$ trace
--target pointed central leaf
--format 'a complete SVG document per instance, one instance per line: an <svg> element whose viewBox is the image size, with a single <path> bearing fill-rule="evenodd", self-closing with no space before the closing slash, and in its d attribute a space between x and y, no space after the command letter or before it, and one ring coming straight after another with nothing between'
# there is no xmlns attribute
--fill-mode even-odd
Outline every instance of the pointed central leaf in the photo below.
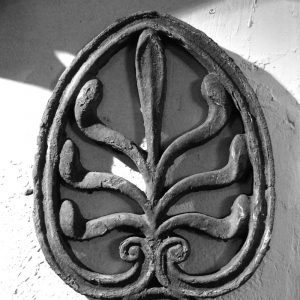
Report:
<svg viewBox="0 0 300 300"><path fill-rule="evenodd" d="M139 38L136 53L136 72L137 84L141 106L141 110L143 115L147 145L148 156L147 159L147 164L152 172L154 172L156 164L159 158L160 146L160 135L162 119L162 115L165 92L166 70L165 56L163 47L157 33L150 29L146 29L142 33Z"/></svg>

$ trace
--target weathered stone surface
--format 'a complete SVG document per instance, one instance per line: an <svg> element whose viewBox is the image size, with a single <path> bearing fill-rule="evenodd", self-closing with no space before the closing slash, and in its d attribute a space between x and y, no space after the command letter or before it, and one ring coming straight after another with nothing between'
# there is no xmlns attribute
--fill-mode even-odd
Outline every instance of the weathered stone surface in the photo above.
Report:
<svg viewBox="0 0 300 300"><path fill-rule="evenodd" d="M254 92L241 72L229 57L211 40L201 32L170 16L149 12L139 14L120 20L97 37L82 50L72 64L61 77L46 110L41 128L34 176L35 190L35 207L34 216L37 234L47 260L51 266L64 281L80 293L100 299L121 298L133 299L158 295L182 299L186 297L208 297L220 295L238 287L254 272L267 250L273 222L274 198L274 172L272 152L266 123ZM203 123L178 137L162 150L160 139L161 124L166 85L166 66L162 40L173 39L179 47L184 47L208 72L202 82L201 93L208 105L208 115ZM108 127L97 117L96 110L103 96L101 82L96 77L98 71L117 50L134 34L139 34L136 53L136 76L145 128L147 151L143 149L121 133ZM230 118L234 106L240 113L245 130L244 134L236 135L231 144L228 164L221 169L189 176L170 186L165 185L167 171L177 157L191 148L204 144L218 135ZM109 147L122 153L131 159L147 184L145 193L124 178L107 173L86 170L80 163L80 156L74 142L65 138L64 132L67 121L72 113L81 134L99 145ZM215 238L227 240L240 235L245 237L243 245L231 261L221 269L211 274L187 274L178 265L188 259L190 248L188 241L173 234L173 229L181 227L191 227ZM134 234L120 244L120 258L133 263L131 268L123 273L110 275L90 271L74 260L67 247L67 239L87 240L102 236L113 229L131 226ZM184 213L168 218L165 211L184 195L198 190L215 189L235 183L248 171L253 172L253 190L251 195L240 195L235 199L230 216L220 219L200 213ZM141 215L120 212L89 220L85 219L71 199L61 199L57 188L62 181L75 189L87 192L99 190L115 191L133 199L144 210Z"/></svg>

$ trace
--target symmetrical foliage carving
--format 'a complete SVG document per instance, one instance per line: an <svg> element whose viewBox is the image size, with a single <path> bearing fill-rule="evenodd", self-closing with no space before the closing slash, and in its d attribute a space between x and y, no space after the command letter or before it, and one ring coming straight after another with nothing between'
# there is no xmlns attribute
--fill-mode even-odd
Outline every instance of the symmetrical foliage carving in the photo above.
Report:
<svg viewBox="0 0 300 300"><path fill-rule="evenodd" d="M123 298L133 299L163 296L179 299L217 296L239 286L253 273L267 249L273 221L274 181L272 153L267 129L263 115L255 95L244 76L230 58L211 40L201 32L170 16L161 16L154 12L139 14L120 20L97 37L82 50L72 64L61 77L46 110L41 128L35 173L35 220L37 233L45 255L52 268L72 287L83 294L100 299ZM201 93L208 106L208 116L202 124L176 138L163 150L161 146L161 130L166 94L166 64L163 42L164 37L177 41L179 47L184 47L208 72L201 85ZM101 81L96 76L102 65L136 32L138 36L135 60L136 78L141 109L144 122L147 151L143 149L121 133L105 125L97 116L97 109L103 97ZM166 173L177 157L194 147L204 144L219 134L230 118L234 106L238 109L244 125L245 133L236 135L232 141L227 165L220 169L192 175L180 180L170 187L166 185ZM189 275L178 266L189 257L190 245L185 239L172 233L178 228L191 228L217 239L227 240L243 234L247 237L242 247L230 262L217 272L206 275ZM79 150L74 141L65 138L64 131L70 112L74 115L76 123L82 134L92 141L118 151L130 158L142 175L146 185L146 193L126 179L113 174L87 170L81 165ZM133 234L120 244L119 253L122 260L132 263L131 268L123 273L111 275L97 273L81 266L70 255L65 244L68 239L82 241L100 237L120 227L131 227ZM182 213L167 218L166 211L185 195L196 191L221 188L237 182L249 169L253 174L253 193L249 195L240 194L234 202L229 215L220 219L196 212ZM134 200L144 210L142 215L121 212L86 220L75 203L70 199L61 199L58 187L61 180L78 191L91 192L99 190L115 191Z"/></svg>

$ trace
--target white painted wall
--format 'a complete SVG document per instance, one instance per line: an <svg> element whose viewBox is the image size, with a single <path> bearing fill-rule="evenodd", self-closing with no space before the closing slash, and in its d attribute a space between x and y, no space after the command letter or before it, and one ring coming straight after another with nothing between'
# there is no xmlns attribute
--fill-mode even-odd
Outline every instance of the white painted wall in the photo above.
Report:
<svg viewBox="0 0 300 300"><path fill-rule="evenodd" d="M0 123L1 132L0 165L0 226L1 230L0 267L0 299L35 299L39 300L52 299L85 299L66 286L50 269L44 259L36 240L32 222L32 196L25 196L24 192L31 187L31 175L36 138L41 117L47 101L56 82L63 69L82 46L117 18L142 10L155 10L169 13L185 21L203 31L212 38L232 56L248 78L257 93L269 126L275 156L277 198L275 223L270 249L258 270L244 286L220 299L278 299L295 300L300 299L300 165L299 157L300 143L299 135L300 107L300 2L296 0L280 0L174 1L148 1L116 1L73 1L3 0L1 4L0 17L0 78L1 100ZM115 172L127 172L115 161Z"/></svg>

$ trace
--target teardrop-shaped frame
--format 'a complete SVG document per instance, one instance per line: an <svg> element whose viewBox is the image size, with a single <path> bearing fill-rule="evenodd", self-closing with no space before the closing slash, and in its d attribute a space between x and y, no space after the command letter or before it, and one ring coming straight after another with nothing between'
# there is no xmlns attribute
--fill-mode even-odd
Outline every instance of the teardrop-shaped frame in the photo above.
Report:
<svg viewBox="0 0 300 300"><path fill-rule="evenodd" d="M47 261L55 271L63 280L77 291L88 296L107 299L119 297L133 299L153 295L162 295L182 299L186 297L214 297L236 288L248 279L255 271L267 250L271 235L274 215L274 167L270 139L265 119L255 93L240 70L229 56L215 43L202 32L168 15L159 15L156 11L136 14L120 20L111 26L95 38L80 51L70 66L62 75L50 99L43 117L38 143L38 150L34 173L35 195L34 216L35 226L38 238ZM207 276L207 285L198 289L157 287L147 289L149 278L154 271L157 261L152 255L147 264L144 275L134 283L123 286L118 286L118 278L114 285L99 284L97 273L89 272L74 262L67 250L58 221L58 209L60 201L58 188L59 184L59 155L64 143L64 132L69 108L73 105L79 90L92 74L96 74L112 55L120 49L132 34L142 31L146 29L151 29L164 36L176 41L178 45L184 48L201 64L211 73L215 73L227 91L231 96L236 107L240 113L244 126L249 156L253 170L253 192L248 234L244 245L228 265L217 272Z"/></svg>

